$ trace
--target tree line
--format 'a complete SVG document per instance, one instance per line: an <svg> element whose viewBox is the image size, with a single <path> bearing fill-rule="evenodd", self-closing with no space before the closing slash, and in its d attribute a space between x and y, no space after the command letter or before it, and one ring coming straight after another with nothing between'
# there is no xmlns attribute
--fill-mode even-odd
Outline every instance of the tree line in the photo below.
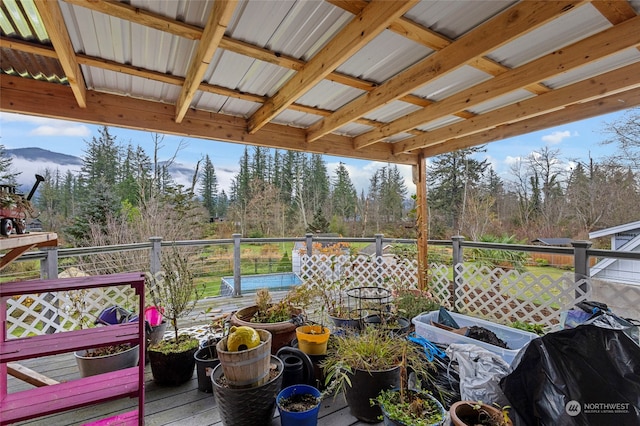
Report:
<svg viewBox="0 0 640 426"><path fill-rule="evenodd" d="M345 164L341 162L331 174L322 155L247 146L239 160L239 169L228 191L219 188L215 165L207 154L193 167L190 185L178 185L169 172L184 144L179 144L169 159L160 160L160 150L164 147L162 135L153 134L153 151L151 155L138 145L120 143L107 127L101 127L98 136L87 142L80 173L44 170L45 182L40 186L35 204L45 228L61 233L70 244L121 243L131 239L142 241L153 235L175 240L208 237L224 238L237 231L248 237L299 236L307 232L328 233L359 237L382 233L389 237L415 237L415 199L408 191L397 165L387 164L374 171L367 188L357 192ZM611 136L603 142L616 147L609 157L585 163L560 157L560 151L545 147L515 162L506 178L498 176L487 160L482 160L483 146L454 151L430 159L427 172L429 238L446 239L456 233L476 241L487 235L508 236L512 240L529 240L540 237L587 238L589 231L639 220L640 190L640 122L638 109L632 109L618 122L609 124L605 131ZM0 175L3 181L12 181L11 162L0 144Z"/></svg>

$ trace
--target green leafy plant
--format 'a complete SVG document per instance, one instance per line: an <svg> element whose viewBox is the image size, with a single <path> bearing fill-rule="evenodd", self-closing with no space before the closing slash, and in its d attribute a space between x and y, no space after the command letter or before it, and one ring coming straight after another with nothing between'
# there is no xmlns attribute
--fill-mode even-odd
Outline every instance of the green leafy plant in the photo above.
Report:
<svg viewBox="0 0 640 426"><path fill-rule="evenodd" d="M303 286L295 286L278 302L272 304L272 297L268 289L264 288L257 291L256 296L256 300L257 310L250 319L250 322L269 323L273 323L287 321L300 314L311 301L311 295L305 290Z"/></svg>
<svg viewBox="0 0 640 426"><path fill-rule="evenodd" d="M545 326L542 324L530 323L522 321L516 321L511 323L511 327L522 330L537 334L538 336L542 336L546 334L545 330Z"/></svg>
<svg viewBox="0 0 640 426"><path fill-rule="evenodd" d="M407 349L413 346L404 346L400 365L400 388L397 390L384 390L370 403L380 405L384 412L386 412L390 419L406 424L417 426L425 426L440 423L443 419L443 409L434 399L430 397L426 391L421 391L409 389L407 361Z"/></svg>
<svg viewBox="0 0 640 426"><path fill-rule="evenodd" d="M348 332L333 339L329 347L326 358L322 361L321 365L325 373L325 383L332 392L341 393L347 386L351 387L350 377L355 369L370 371L391 369L404 363L414 371L416 375L424 380L430 380L432 365L426 358L419 346L376 327L367 327L363 330L358 332Z"/></svg>

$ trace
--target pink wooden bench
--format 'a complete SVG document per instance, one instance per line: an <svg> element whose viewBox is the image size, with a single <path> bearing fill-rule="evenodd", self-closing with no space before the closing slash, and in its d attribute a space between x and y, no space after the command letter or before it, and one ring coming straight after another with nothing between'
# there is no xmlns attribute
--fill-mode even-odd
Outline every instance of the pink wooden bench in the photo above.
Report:
<svg viewBox="0 0 640 426"><path fill-rule="evenodd" d="M2 321L0 356L0 425L10 424L20 421L125 397L138 397L138 409L93 423L97 425L142 425L144 416L144 354L145 342L143 321L131 323L15 339L8 339L6 332L6 303L9 298L16 295L124 285L131 285L139 297L139 313L144 312L144 275L137 273L130 273L93 277L87 277L52 280L40 280L0 284L0 317ZM7 393L7 363L33 358L64 353L96 347L122 343L138 344L140 349L140 360L138 366L122 370L12 393Z"/></svg>

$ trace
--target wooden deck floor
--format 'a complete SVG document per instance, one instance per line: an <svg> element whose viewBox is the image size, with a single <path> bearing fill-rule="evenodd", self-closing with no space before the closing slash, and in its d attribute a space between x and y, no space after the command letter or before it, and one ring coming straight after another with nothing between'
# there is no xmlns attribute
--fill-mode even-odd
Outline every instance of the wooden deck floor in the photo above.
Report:
<svg viewBox="0 0 640 426"><path fill-rule="evenodd" d="M145 425L151 426L168 425L222 425L222 423L215 399L211 393L200 392L197 388L197 379L195 371L191 381L177 387L166 387L157 385L152 379L150 368L147 364L146 372ZM119 400L18 423L22 425L62 426L79 425L134 409L137 403L135 399L124 399ZM58 381L66 381L79 377L78 369L72 353L51 357L46 357L20 362L23 366L27 367ZM342 395L335 399L330 398L323 401L320 412L319 426L365 425L351 415ZM10 376L8 384L10 393L32 386ZM280 425L276 409L276 415L271 425Z"/></svg>
<svg viewBox="0 0 640 426"><path fill-rule="evenodd" d="M215 399L211 393L200 392L197 388L197 377L195 371L191 380L183 385L176 387L159 386L153 381L150 366L146 365L145 425L152 426L168 425L179 426L199 425L197 426L214 425L221 426L222 422ZM18 423L20 425L63 426L80 425L134 409L137 404L137 399L124 399L119 400ZM238 298L212 298L200 300L192 313L181 321L181 328L200 328L213 317L234 311L242 307L254 304L254 298L251 294ZM20 365L29 368L54 380L61 382L79 378L79 373L73 353L22 361ZM351 415L343 397L325 399L321 407L318 426L343 426L368 424L359 421ZM8 391L12 392L27 389L30 385L13 377L8 378ZM274 300L279 300L285 292L272 292ZM271 425L280 425L277 410Z"/></svg>

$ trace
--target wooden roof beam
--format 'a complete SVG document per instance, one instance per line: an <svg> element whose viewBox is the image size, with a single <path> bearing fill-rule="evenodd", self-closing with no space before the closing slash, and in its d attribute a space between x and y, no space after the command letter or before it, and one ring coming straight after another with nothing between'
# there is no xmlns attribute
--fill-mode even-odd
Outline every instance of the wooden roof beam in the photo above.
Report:
<svg viewBox="0 0 640 426"><path fill-rule="evenodd" d="M286 149L369 160L402 164L415 164L417 160L417 153L394 155L389 144L380 144L364 152L351 149L352 139L346 136L328 135L321 140L311 145L306 143L304 129L270 123L255 135L247 133L247 121L243 118L197 110L189 110L182 123L177 123L173 120L174 108L169 104L87 90L87 108L81 109L77 107L72 91L67 86L13 76L4 75L0 81L0 110L9 112L127 128L136 130L157 132L217 141L264 146L270 148Z"/></svg>
<svg viewBox="0 0 640 426"><path fill-rule="evenodd" d="M455 70L477 57L483 56L487 53L565 13L582 1L565 1L563 2L519 2L501 14L470 31L455 42L425 58L417 64L400 73L372 91L359 97L341 108L331 116L319 121L309 128L307 139L312 141L360 117L373 110L399 98L422 86L435 78Z"/></svg>
<svg viewBox="0 0 640 426"><path fill-rule="evenodd" d="M43 24L66 76L77 102L77 105L82 108L86 108L86 84L79 65L76 60L74 51L59 5L58 1L44 1L40 2L34 2Z"/></svg>
<svg viewBox="0 0 640 426"><path fill-rule="evenodd" d="M208 19L196 52L191 62L185 78L185 81L176 104L176 114L175 121L180 123L185 115L208 67L213 57L226 30L228 24L231 19L238 2L234 0L216 0Z"/></svg>
<svg viewBox="0 0 640 426"><path fill-rule="evenodd" d="M439 144L451 139L458 138L490 129L506 123L512 123L560 109L568 105L589 101L624 91L640 87L640 63L635 63L607 73L566 86L548 93L494 110L462 122L455 123L394 144L394 152L406 152L408 146L417 146L417 149Z"/></svg>
<svg viewBox="0 0 640 426"><path fill-rule="evenodd" d="M391 2L383 0L372 0L363 10L319 51L299 72L286 82L275 95L261 106L249 119L249 132L254 133L285 109L307 91L326 77L361 48L375 38L378 34L386 29L391 22L415 5L418 0L410 0Z"/></svg>
<svg viewBox="0 0 640 426"><path fill-rule="evenodd" d="M513 91L530 82L542 80L603 58L624 49L640 44L640 33L638 29L640 22L640 15L616 26L577 42L572 45L553 52L492 79L455 94L439 102L401 118L386 126L355 138L355 143L362 145L372 138L375 133L384 134L414 128L419 125L465 109L469 107ZM397 147L396 151L412 150L420 148L423 141L413 143L407 142Z"/></svg>
<svg viewBox="0 0 640 426"><path fill-rule="evenodd" d="M460 149L468 148L541 130L565 124L631 108L640 105L640 87L624 92L618 93L598 99L568 106L560 110L553 111L524 120L507 124L478 133L455 139L450 140L420 150L425 156L430 157Z"/></svg>

